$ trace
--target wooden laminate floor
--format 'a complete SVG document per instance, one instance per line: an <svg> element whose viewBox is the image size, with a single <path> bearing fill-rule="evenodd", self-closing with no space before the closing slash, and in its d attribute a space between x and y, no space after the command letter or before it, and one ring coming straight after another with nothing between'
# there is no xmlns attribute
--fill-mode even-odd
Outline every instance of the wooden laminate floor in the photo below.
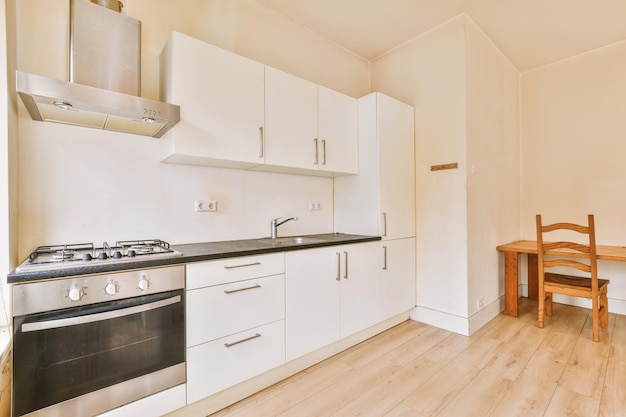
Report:
<svg viewBox="0 0 626 417"><path fill-rule="evenodd" d="M609 417L626 416L626 316L610 314L608 329L602 329L600 343L593 342L590 311L586 309L555 304L553 317L548 319L544 330L536 326L536 303L520 298L520 318L498 315L470 338L416 322L408 321L210 416L213 417L318 417L322 416L423 417L429 416L474 417L552 416Z"/></svg>

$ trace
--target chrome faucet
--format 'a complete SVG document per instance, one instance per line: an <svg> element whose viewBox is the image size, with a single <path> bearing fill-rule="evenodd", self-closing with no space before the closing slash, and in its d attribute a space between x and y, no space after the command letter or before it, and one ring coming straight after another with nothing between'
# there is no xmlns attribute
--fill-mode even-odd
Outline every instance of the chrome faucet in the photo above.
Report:
<svg viewBox="0 0 626 417"><path fill-rule="evenodd" d="M292 217L287 219L280 222L277 221L282 218L279 217L271 220L271 238L273 239L277 238L277 227L291 220L297 221L299 217Z"/></svg>

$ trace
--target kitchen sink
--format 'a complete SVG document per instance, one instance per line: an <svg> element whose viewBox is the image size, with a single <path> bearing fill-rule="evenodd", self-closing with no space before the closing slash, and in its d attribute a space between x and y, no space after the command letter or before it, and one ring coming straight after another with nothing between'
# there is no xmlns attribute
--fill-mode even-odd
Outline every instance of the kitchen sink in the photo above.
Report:
<svg viewBox="0 0 626 417"><path fill-rule="evenodd" d="M307 237L280 237L275 239L270 238L260 239L259 242L268 244L288 246L289 245L298 245L320 243L325 241L317 238Z"/></svg>

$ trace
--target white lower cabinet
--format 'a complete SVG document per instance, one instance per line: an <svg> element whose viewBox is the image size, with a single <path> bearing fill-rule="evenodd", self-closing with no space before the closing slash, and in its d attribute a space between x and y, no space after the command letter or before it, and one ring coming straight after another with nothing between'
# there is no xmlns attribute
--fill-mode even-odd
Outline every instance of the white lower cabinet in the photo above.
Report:
<svg viewBox="0 0 626 417"><path fill-rule="evenodd" d="M187 292L187 346L189 347L246 329L252 328L268 323L283 319L285 314L284 303L284 274L277 275L192 290Z"/></svg>
<svg viewBox="0 0 626 417"><path fill-rule="evenodd" d="M269 324L235 334L187 349L187 403L192 403L217 392L283 364L285 360L284 325L284 319Z"/></svg>
<svg viewBox="0 0 626 417"><path fill-rule="evenodd" d="M406 238L379 242L382 254L382 264L380 270L380 287L382 320L386 319L407 311L415 307L416 301L415 256L415 238Z"/></svg>
<svg viewBox="0 0 626 417"><path fill-rule="evenodd" d="M187 323L187 403L194 402L285 363L285 336L284 253L270 254L195 263L187 265L186 317Z"/></svg>
<svg viewBox="0 0 626 417"><path fill-rule="evenodd" d="M286 360L291 360L330 344L345 336L366 328L380 321L378 276L376 272L378 265L378 242L365 243L286 252Z"/></svg>

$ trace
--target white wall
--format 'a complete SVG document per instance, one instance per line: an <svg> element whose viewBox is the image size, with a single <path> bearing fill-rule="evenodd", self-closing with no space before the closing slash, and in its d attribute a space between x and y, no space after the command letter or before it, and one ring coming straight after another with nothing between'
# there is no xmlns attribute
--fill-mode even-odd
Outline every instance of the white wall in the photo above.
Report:
<svg viewBox="0 0 626 417"><path fill-rule="evenodd" d="M381 91L415 106L417 231L417 319L462 333L469 334L500 311L500 297L503 293L502 270L495 247L504 241L517 239L519 231L519 147L518 75L516 71L468 17L459 16L393 51L372 63L372 89ZM430 172L431 165L458 162L459 169ZM483 314L474 324L470 318L481 313L477 304L480 299L484 300Z"/></svg>
<svg viewBox="0 0 626 417"><path fill-rule="evenodd" d="M417 306L461 317L467 317L467 238L465 174L466 133L464 17L460 17L395 50L372 63L371 74L373 91L380 91L415 107L416 214L416 236ZM458 162L461 169L447 171L431 172L430 165Z"/></svg>
<svg viewBox="0 0 626 417"><path fill-rule="evenodd" d="M495 250L495 245L518 240L520 225L520 146L519 73L470 18L466 22L467 108L467 151L466 176L468 231L468 295L469 317L476 315L481 308L497 301L504 293L503 256ZM484 306L479 307L480 300L484 301Z"/></svg>
<svg viewBox="0 0 626 417"><path fill-rule="evenodd" d="M626 165L623 158L626 152L626 45L625 41L527 72L522 74L522 120L523 124L522 151L522 202L521 217L523 238L532 239L536 238L534 218L539 212L547 222L564 220L585 223L587 214L595 214L597 244L626 245ZM610 279L609 294L609 310L626 315L626 266L617 262L600 261L599 274Z"/></svg>
<svg viewBox="0 0 626 417"><path fill-rule="evenodd" d="M117 239L160 238L175 243L183 243L260 237L269 235L269 221L279 216L299 216L299 222L290 222L281 227L283 234L333 232L332 197L332 179L168 164L159 163L159 140L145 137L32 121L20 101L19 122L18 222L20 233L17 244L19 261L36 245L70 242L113 242ZM367 94L369 87L369 65L290 21L260 6L254 1L201 0L180 2L157 0L126 0L127 14L142 20L142 96L158 98L158 56L170 32L175 30L192 35L315 82L356 96ZM19 0L18 5L18 69L63 79L67 78L68 0ZM195 199L214 199L218 201L218 213L197 213L192 210ZM323 211L309 211L309 201L321 202Z"/></svg>

